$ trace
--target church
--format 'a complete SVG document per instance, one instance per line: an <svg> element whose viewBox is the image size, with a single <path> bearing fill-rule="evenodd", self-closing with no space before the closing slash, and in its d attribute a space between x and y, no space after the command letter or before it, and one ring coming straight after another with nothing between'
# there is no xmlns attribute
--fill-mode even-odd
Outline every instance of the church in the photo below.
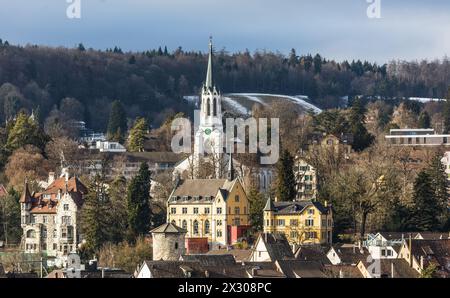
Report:
<svg viewBox="0 0 450 298"><path fill-rule="evenodd" d="M260 166L256 169L248 166L231 157L231 154L226 154L225 146L233 146L238 142L237 138L226 140L223 122L222 99L222 94L214 82L213 71L213 46L211 38L209 44L209 52L206 79L201 90L200 111L198 116L199 124L194 137L194 152L175 166L174 173L174 177L181 177L193 179L198 178L210 178L221 179L226 178L228 170L231 167L244 186L248 188L250 182L258 188L260 192L265 193L270 191L272 181L274 180L274 170L269 166Z"/></svg>

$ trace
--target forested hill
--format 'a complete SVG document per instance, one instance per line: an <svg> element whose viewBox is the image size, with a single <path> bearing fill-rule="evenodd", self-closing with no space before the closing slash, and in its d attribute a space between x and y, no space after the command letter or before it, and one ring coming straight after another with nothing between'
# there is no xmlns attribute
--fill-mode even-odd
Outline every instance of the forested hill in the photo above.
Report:
<svg viewBox="0 0 450 298"><path fill-rule="evenodd" d="M113 100L119 99L125 107L128 118L133 119L138 116L145 116L151 123L158 124L170 113L191 110L181 96L192 94L197 94L205 75L207 54L195 52L184 52L181 48L173 52L159 49L140 53L124 53L118 48L101 51L87 49L82 45L74 49L33 46L19 47L0 40L0 122L13 116L22 108L29 110L38 108L41 122L58 109L78 120L85 120L91 128L104 131L107 125L110 106ZM295 95L308 95L314 104L322 108L335 107L342 96L357 95L444 97L450 84L450 64L448 60L425 62L394 62L381 66L362 61L340 62L325 59L318 55L297 55L294 50L287 56L270 52L259 52L251 54L247 51L232 54L218 50L215 56L215 79L223 93L253 92ZM65 106L61 108L61 102L66 102ZM73 99L63 101L64 97Z"/></svg>

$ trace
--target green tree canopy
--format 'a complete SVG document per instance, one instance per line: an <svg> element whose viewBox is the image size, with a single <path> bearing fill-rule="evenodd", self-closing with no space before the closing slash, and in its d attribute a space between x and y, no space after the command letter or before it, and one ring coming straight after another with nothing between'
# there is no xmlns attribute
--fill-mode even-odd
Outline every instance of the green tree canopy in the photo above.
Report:
<svg viewBox="0 0 450 298"><path fill-rule="evenodd" d="M151 226L150 194L149 196L151 180L150 182L150 172L147 163L142 163L138 173L130 182L128 187L127 196L128 226L128 236L130 241L134 241L139 235L144 235L148 233Z"/></svg>
<svg viewBox="0 0 450 298"><path fill-rule="evenodd" d="M280 201L290 201L295 199L296 195L296 183L294 174L293 170L294 162L293 158L289 152L286 148L282 153L282 154L278 162L276 167L277 171L276 194Z"/></svg>
<svg viewBox="0 0 450 298"><path fill-rule="evenodd" d="M142 152L144 151L144 147L145 135L147 133L148 129L147 121L143 118L138 118L130 131L128 149L132 152Z"/></svg>

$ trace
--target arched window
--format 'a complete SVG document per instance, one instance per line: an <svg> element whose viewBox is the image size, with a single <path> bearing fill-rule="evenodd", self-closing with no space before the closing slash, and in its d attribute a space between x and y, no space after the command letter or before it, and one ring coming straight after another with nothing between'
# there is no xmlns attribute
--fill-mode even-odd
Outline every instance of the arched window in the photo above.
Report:
<svg viewBox="0 0 450 298"><path fill-rule="evenodd" d="M193 224L193 233L195 234L199 234L199 229L198 222L196 219Z"/></svg>
<svg viewBox="0 0 450 298"><path fill-rule="evenodd" d="M209 220L206 220L205 223L205 234L209 234L210 232L210 224Z"/></svg>
<svg viewBox="0 0 450 298"><path fill-rule="evenodd" d="M186 230L187 230L187 221L185 220L183 220L182 224L182 228Z"/></svg>
<svg viewBox="0 0 450 298"><path fill-rule="evenodd" d="M178 242L175 242L175 248L177 251L178 247Z"/></svg>
<svg viewBox="0 0 450 298"><path fill-rule="evenodd" d="M207 104L207 116L210 116L211 115L211 111L210 100L208 97Z"/></svg>
<svg viewBox="0 0 450 298"><path fill-rule="evenodd" d="M174 225L176 225L176 221L174 220L173 219L171 223Z"/></svg>
<svg viewBox="0 0 450 298"><path fill-rule="evenodd" d="M34 230L29 230L28 232L27 230L26 236L27 234L27 238L35 238L36 236L36 234Z"/></svg>
<svg viewBox="0 0 450 298"><path fill-rule="evenodd" d="M217 100L215 97L213 100L213 116L217 116Z"/></svg>

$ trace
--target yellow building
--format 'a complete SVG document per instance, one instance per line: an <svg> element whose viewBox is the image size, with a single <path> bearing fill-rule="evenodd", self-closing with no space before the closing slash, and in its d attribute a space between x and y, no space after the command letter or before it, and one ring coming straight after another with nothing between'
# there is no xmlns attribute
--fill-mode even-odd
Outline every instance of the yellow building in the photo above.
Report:
<svg viewBox="0 0 450 298"><path fill-rule="evenodd" d="M220 245L226 245L236 243L238 238L242 237L245 231L249 226L249 203L245 192L239 179L194 179L180 181L173 191L167 203L167 221L172 223L187 230L186 238L207 238L211 248Z"/></svg>
<svg viewBox="0 0 450 298"><path fill-rule="evenodd" d="M332 237L333 219L332 208L326 204L322 205L320 202L307 200L303 201L287 202L274 202L269 198L264 209L264 232L269 233L283 233L291 244L319 244L332 243Z"/></svg>

